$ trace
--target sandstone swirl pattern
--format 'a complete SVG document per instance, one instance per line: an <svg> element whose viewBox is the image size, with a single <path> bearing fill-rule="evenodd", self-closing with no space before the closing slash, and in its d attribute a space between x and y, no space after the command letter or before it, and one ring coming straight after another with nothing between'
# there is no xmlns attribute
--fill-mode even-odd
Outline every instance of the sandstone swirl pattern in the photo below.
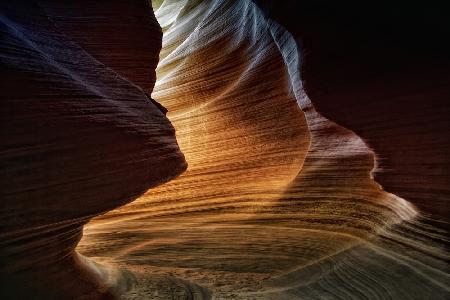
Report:
<svg viewBox="0 0 450 300"><path fill-rule="evenodd" d="M150 191L136 201L100 217L88 224L79 247L80 252L101 262L133 271L136 276L136 287L125 295L125 299L321 299L445 299L449 296L448 254L445 247L449 240L443 230L435 227L408 200L386 192L373 178L372 173L376 166L376 153L355 133L328 120L315 110L314 103L304 92L300 75L301 54L296 43L287 31L263 15L252 1L164 1L155 12L164 34L156 85L152 96L169 109L169 117L177 131L177 139L189 165L188 170L176 180Z"/></svg>
<svg viewBox="0 0 450 300"><path fill-rule="evenodd" d="M344 99L324 101L305 92L300 74L301 50L289 32L263 14L258 5L265 1L209 1L171 0L157 5L156 16L165 34L156 75L154 71L161 48L161 29L147 1L100 0L96 1L17 0L0 3L1 64L0 191L0 299L212 299L447 299L449 294L447 218L448 182L448 138L433 139L436 127L444 131L449 122L429 123L419 128L424 144L403 155L395 152L395 143L413 147L400 130L381 131L377 120L387 120L389 128L402 123L374 113L377 100L368 111L365 105L352 103L350 114ZM85 224L94 217L134 200L148 189L166 182L183 172L187 165L178 147L173 127L151 95L167 107L181 148L190 166L181 177L147 192L136 201L97 218L85 225L84 237L75 251ZM419 148L434 159L427 165L414 161L422 156L414 152ZM396 170L379 173L386 164L384 155L398 163ZM416 185L419 172L429 175L424 186ZM413 110L413 116L434 115L432 109L423 113ZM412 118L404 123L413 128L418 122ZM440 115L448 113L448 105L442 105ZM435 93L447 92L444 87ZM325 113L329 120L315 110Z"/></svg>

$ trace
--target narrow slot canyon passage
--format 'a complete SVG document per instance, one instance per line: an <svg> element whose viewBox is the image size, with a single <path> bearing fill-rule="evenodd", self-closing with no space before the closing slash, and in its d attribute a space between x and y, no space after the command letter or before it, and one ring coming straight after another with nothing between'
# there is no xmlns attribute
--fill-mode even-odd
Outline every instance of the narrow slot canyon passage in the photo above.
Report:
<svg viewBox="0 0 450 300"><path fill-rule="evenodd" d="M156 83L152 96L169 110L168 117L176 129L177 139L189 165L188 170L178 178L148 192L138 200L98 218L87 226L79 250L90 257L132 270L137 276L137 288L128 294L125 299L140 299L148 293L155 299L166 299L171 296L224 299L313 299L323 294L331 297L360 299L362 294L379 299L420 298L431 291L425 287L444 289L438 295L446 295L445 279L441 278L445 249L432 237L438 232L421 222L417 210L408 201L386 192L372 178L376 155L355 133L336 124L317 113L303 90L295 60L284 54L299 51L291 36L279 25L267 19L252 1L230 2L198 2L168 1L154 12L164 32ZM425 248L416 244L415 238L428 240ZM228 20L224 28L218 20ZM355 292L354 286L362 287Z"/></svg>
<svg viewBox="0 0 450 300"><path fill-rule="evenodd" d="M450 180L450 104L449 53L433 38L445 36L440 12L435 8L377 5L367 8L349 3L259 0L100 0L94 1L18 0L0 4L0 88L2 96L0 116L0 228L0 298L8 300L113 299L135 300L200 299L230 300L363 299L399 300L449 299L450 291L448 239Z"/></svg>

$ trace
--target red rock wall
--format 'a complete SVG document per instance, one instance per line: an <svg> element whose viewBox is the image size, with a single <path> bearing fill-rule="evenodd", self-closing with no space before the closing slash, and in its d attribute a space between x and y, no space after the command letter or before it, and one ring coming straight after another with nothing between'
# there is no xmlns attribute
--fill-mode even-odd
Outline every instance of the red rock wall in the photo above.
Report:
<svg viewBox="0 0 450 300"><path fill-rule="evenodd" d="M436 220L443 226L449 221L450 169L450 122L449 116L450 82L448 48L442 38L448 35L448 26L443 25L446 18L438 6L425 7L412 3L405 5L381 2L372 6L361 4L326 1L319 3L299 3L295 1L278 2L261 0L256 2L267 11L270 17L275 19L294 35L302 51L302 78L307 93L317 110L331 120L353 131L365 140L376 154L378 167L373 174L384 189L412 202L423 212Z"/></svg>
<svg viewBox="0 0 450 300"><path fill-rule="evenodd" d="M93 57L133 83L150 93L153 89L156 78L155 70L159 59L159 52L161 48L162 32L153 12L150 1L131 0L125 3L121 1L90 1L86 0L78 1L51 1L45 0L39 2L46 13L60 30L67 35Z"/></svg>
<svg viewBox="0 0 450 300"><path fill-rule="evenodd" d="M148 92L152 90L155 78L154 72L161 43L161 32L147 1L136 1L134 6L118 1L107 1L111 6L93 6L92 11L87 2L65 7L66 3L18 1L2 5L1 28L1 86L2 96L0 141L2 167L1 176L1 256L2 298L14 297L55 299L83 297L96 298L109 293L98 273L106 272L95 270L73 252L82 234L82 227L90 218L131 201L150 188L165 182L181 173L187 167L184 157L178 148L173 127L162 111L152 103L139 85ZM69 20L86 21L87 26L74 31L64 22ZM121 6L128 19L115 19ZM85 19L86 10L96 15ZM116 9L112 11L103 11L99 7ZM51 13L59 15L55 21Z"/></svg>

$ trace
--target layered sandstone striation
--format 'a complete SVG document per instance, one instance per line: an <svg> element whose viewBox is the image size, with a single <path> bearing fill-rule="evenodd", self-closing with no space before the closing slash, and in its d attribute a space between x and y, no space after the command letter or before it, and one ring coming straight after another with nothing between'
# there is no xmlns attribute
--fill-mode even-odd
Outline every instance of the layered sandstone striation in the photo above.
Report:
<svg viewBox="0 0 450 300"><path fill-rule="evenodd" d="M268 16L283 25L294 37L305 55L301 67L306 90L318 110L328 118L358 134L375 151L378 167L372 172L375 178L385 189L410 201L436 225L448 229L449 215L450 176L449 172L450 160L450 139L448 133L450 129L449 108L450 86L448 47L440 38L449 34L448 26L444 25L446 18L438 6L424 8L418 4L404 5L382 2L369 8L362 5L326 2L301 4L296 1L286 1L279 3L269 0L255 0L259 5L266 9Z"/></svg>
<svg viewBox="0 0 450 300"><path fill-rule="evenodd" d="M323 112L322 101L310 86L312 78L303 68L321 69L320 60L310 60L315 48L301 48L301 37L290 33L252 1L170 1L164 1L155 13L164 32L162 49L153 96L169 109L168 116L177 130L179 144L190 166L182 176L145 194L136 201L93 220L86 228L86 234L79 247L81 252L134 271L138 282L135 289L125 295L124 299L167 299L179 297L189 299L390 299L445 299L449 291L446 244L448 240L442 228L430 226L430 218L410 200L391 193L373 178L379 164L381 150L359 135L359 127L345 126ZM390 133L375 117L368 120L382 135ZM294 16L302 11L284 8Z"/></svg>
<svg viewBox="0 0 450 300"><path fill-rule="evenodd" d="M1 217L2 223L1 242L1 299L95 299L112 296L126 289L132 283L117 271L104 269L76 253L75 248L82 235L83 226L91 218L131 201L150 188L166 182L180 174L187 167L184 157L178 148L174 129L161 108L152 103L146 94L152 91L155 78L154 71L161 45L161 30L147 1L138 1L125 5L120 1L70 4L64 1L17 1L1 4L1 83L2 97L1 120ZM123 12L127 16L120 20L121 31L111 26Z"/></svg>
<svg viewBox="0 0 450 300"><path fill-rule="evenodd" d="M165 0L155 12L159 28L146 2L82 1L76 4L63 1L43 1L34 6L8 5L2 18L2 74L7 104L2 112L2 153L7 163L2 216L7 226L2 236L2 275L8 288L1 289L46 298L102 298L121 295L123 299L418 299L447 299L449 292L447 237L445 232L448 170L446 129L448 125L444 68L406 58L404 50L411 35L397 47L385 46L399 39L388 11L375 7L366 14L353 15L346 4L320 4L295 1ZM162 113L168 108L168 117L176 130L179 146L190 166L184 174L163 185L144 191L179 174L186 166L175 141L173 129ZM102 268L73 251L85 222L84 233L76 251L107 267ZM164 34L154 89L154 69L162 30ZM409 54L417 59L427 46L421 46ZM410 75L404 66L416 66L420 75ZM137 200L98 216L139 196ZM161 105L146 97L151 94Z"/></svg>

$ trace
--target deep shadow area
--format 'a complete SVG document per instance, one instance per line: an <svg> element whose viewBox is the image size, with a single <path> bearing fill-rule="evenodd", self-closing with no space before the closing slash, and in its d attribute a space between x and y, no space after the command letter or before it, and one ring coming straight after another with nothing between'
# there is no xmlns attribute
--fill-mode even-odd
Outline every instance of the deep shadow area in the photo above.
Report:
<svg viewBox="0 0 450 300"><path fill-rule="evenodd" d="M277 21L293 34L302 51L302 77L306 91L318 111L331 120L357 133L373 148L377 156L378 166L374 174L377 181L388 191L396 194L412 202L427 214L438 220L439 226L448 228L450 184L450 140L449 101L450 97L449 48L447 41L450 31L444 9L438 6L426 5L422 3L396 3L378 2L371 5L364 3L345 3L333 1L317 1L313 2L281 1L256 1L269 17Z"/></svg>

